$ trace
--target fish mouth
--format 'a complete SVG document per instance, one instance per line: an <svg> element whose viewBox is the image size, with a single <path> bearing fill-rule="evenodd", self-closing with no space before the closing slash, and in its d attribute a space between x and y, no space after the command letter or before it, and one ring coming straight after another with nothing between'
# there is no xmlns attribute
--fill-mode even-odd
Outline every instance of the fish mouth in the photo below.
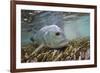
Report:
<svg viewBox="0 0 100 73"><path fill-rule="evenodd" d="M67 46L68 42L67 40L64 40L59 43L61 45L58 45L62 47Z"/></svg>

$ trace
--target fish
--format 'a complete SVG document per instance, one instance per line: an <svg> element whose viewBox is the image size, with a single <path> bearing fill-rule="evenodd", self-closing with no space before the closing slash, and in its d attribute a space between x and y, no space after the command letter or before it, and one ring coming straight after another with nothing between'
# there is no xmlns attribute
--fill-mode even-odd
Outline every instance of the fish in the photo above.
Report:
<svg viewBox="0 0 100 73"><path fill-rule="evenodd" d="M30 43L35 43L36 41L39 45L40 43L40 42L45 44L45 46L49 47L58 47L53 45L54 43L54 41L53 41L55 37L52 35L53 36L48 36L50 35L46 32L50 32L51 31L53 33L59 30L60 33L63 34L65 34L61 32L63 32L63 26L64 28L63 24L64 26L63 20L63 16L62 12L47 11L41 11L41 12L33 16L32 15L32 19L31 23L27 23L22 21L21 26L21 44L22 46L26 45ZM55 41L55 45L58 45L59 48L58 42L56 39ZM42 40L44 36L44 38L46 39ZM31 40L36 40L34 42ZM46 41L49 40L49 43ZM23 17L22 15L22 18L24 21ZM62 37L62 39L64 38L66 37ZM60 34L58 33L57 33L58 35ZM49 34L51 35L51 33ZM59 41L60 39L61 39L60 37ZM49 28L51 29L48 29ZM51 43L51 46L50 45Z"/></svg>
<svg viewBox="0 0 100 73"><path fill-rule="evenodd" d="M35 43L40 44L38 45L44 44L45 47L52 48L60 48L66 46L68 42L67 39L64 34L62 29L56 25L47 25L49 26L45 26L38 31L33 37L33 38L30 39L34 40Z"/></svg>

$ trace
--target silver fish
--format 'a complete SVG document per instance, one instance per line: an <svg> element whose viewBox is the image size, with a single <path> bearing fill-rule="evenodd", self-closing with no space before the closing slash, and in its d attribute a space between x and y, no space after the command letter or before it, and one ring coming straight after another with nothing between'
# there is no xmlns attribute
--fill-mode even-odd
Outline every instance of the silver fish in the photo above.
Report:
<svg viewBox="0 0 100 73"><path fill-rule="evenodd" d="M39 13L31 17L34 17L32 18L32 22L31 23L27 23L22 21L21 26L21 44L22 46L27 44L31 43L30 37L31 39L32 36L35 37L33 36L39 34L37 33L41 31L38 31L43 28L44 30L44 27L51 25L53 25L53 24L58 26L59 27L63 30L63 25L64 25L63 21L63 17L62 12L58 12L48 11L43 11ZM24 12L26 12L25 10ZM22 17L24 17L23 15ZM45 30L44 32L46 32ZM40 39L39 40L40 42Z"/></svg>

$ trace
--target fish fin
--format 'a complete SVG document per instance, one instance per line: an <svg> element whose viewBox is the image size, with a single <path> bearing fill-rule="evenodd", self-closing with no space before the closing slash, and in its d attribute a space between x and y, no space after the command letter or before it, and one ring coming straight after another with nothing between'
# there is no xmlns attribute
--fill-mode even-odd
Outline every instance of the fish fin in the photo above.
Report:
<svg viewBox="0 0 100 73"><path fill-rule="evenodd" d="M33 43L34 41L33 37L32 36L30 39Z"/></svg>

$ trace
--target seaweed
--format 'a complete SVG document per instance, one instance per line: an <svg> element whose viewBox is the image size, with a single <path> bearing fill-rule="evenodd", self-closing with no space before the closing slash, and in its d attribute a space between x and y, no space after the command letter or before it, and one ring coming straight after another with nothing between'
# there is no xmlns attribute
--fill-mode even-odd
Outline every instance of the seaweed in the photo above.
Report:
<svg viewBox="0 0 100 73"><path fill-rule="evenodd" d="M38 50L36 49L38 46L39 45L29 44L21 48L21 61L22 63L37 62L43 62L58 61L62 61L77 60L89 60L90 58L90 39L86 37L80 39L78 39L80 38L69 41L69 43L65 46L67 47L62 48L60 48L64 50L56 49L52 49L45 47L41 48L43 49Z"/></svg>

